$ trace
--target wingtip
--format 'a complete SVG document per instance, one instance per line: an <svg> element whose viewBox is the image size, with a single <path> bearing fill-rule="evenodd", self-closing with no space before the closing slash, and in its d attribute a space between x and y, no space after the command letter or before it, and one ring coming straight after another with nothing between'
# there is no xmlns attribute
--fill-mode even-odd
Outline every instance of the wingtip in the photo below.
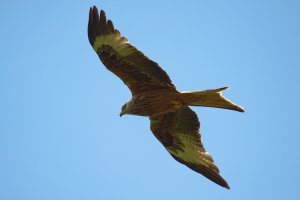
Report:
<svg viewBox="0 0 300 200"><path fill-rule="evenodd" d="M93 44L97 35L99 34L99 19L98 10L96 6L92 6L94 7L90 7L89 15L88 28L88 36L90 44L93 46Z"/></svg>
<svg viewBox="0 0 300 200"><path fill-rule="evenodd" d="M100 12L100 16L105 15L105 11L101 9Z"/></svg>
<svg viewBox="0 0 300 200"><path fill-rule="evenodd" d="M230 186L229 185L226 181L222 176L218 174L218 175L213 178L215 179L210 179L208 176L208 178L217 184L229 190L230 190Z"/></svg>
<svg viewBox="0 0 300 200"><path fill-rule="evenodd" d="M94 5L92 8L91 6L92 10L96 10L98 13L98 10L96 6Z"/></svg>
<svg viewBox="0 0 300 200"><path fill-rule="evenodd" d="M109 33L113 33L114 32L114 28L112 22L109 23L109 26L110 30L107 30L107 24L106 15L104 11L104 10L101 9L99 14L98 9L95 5L91 7L90 6L89 13L88 31L88 35L90 43L93 47L93 44L97 36Z"/></svg>
<svg viewBox="0 0 300 200"><path fill-rule="evenodd" d="M224 185L221 186L223 187L229 190L230 190L230 187L226 181Z"/></svg>
<svg viewBox="0 0 300 200"><path fill-rule="evenodd" d="M90 13L98 13L98 9L94 4L91 8L90 6Z"/></svg>
<svg viewBox="0 0 300 200"><path fill-rule="evenodd" d="M208 176L208 178L214 182L219 185L229 190L230 190L230 186L229 185L226 181L222 176L218 174L217 176L216 176L212 179L210 179Z"/></svg>

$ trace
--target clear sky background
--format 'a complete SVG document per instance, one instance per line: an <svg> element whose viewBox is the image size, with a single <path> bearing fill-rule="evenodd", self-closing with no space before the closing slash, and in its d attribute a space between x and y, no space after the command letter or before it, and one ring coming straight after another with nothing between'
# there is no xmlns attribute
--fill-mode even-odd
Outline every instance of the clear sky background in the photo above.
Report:
<svg viewBox="0 0 300 200"><path fill-rule="evenodd" d="M300 193L299 109L300 71L300 1L283 0L221 1L139 1L135 0L69 1L4 1L0 3L1 42L0 55L0 199L7 200L56 200L143 199L207 199L212 200L229 199L234 200L299 199ZM175 161L149 131L149 120L143 117L131 116L119 117L120 108L130 97L130 92L116 76L106 70L89 44L87 36L88 10L93 5L105 10L108 17L130 42L163 67L180 90L199 90L230 86L230 90L224 92L225 96L246 109L245 114L221 109L193 107L201 120L201 131L204 145L213 157L223 176L231 186L230 191L220 187L207 179Z"/></svg>

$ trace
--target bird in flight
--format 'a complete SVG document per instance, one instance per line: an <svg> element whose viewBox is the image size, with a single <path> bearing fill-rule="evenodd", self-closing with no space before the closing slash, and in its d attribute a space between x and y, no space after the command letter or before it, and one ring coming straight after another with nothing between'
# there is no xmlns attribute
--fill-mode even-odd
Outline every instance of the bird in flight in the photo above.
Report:
<svg viewBox="0 0 300 200"><path fill-rule="evenodd" d="M221 92L229 88L226 87L210 90L187 92L178 92L167 74L158 64L147 57L140 51L130 44L126 38L122 36L118 30L114 28L112 21L106 19L105 11L101 10L100 15L96 6L92 6L89 11L88 34L89 41L105 67L119 77L130 90L132 94L132 99L123 105L121 111L120 116L127 114L150 117L150 128L153 133L174 159L206 177L217 184L226 188L230 188L227 182L219 175L219 170L211 156L206 151L202 143L200 133L200 123L196 114L189 106L200 106L221 108L244 112L243 108L231 102L222 96Z"/></svg>

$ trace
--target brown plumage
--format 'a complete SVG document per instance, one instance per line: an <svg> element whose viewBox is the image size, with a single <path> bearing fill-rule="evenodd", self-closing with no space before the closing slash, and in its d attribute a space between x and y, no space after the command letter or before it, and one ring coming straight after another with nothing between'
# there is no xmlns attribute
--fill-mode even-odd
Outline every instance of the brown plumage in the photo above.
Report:
<svg viewBox="0 0 300 200"><path fill-rule="evenodd" d="M121 36L120 32L114 28L112 21L106 19L105 13L102 9L99 16L97 7L90 8L88 27L88 33L89 41L105 67L119 77L128 87L132 94L132 99L123 106L120 115L129 114L144 116L148 116L151 124L151 130L155 136L165 147L174 159L218 184L229 189L227 182L219 175L219 171L210 155L205 150L202 144L200 134L200 124L197 115L187 106L202 106L222 108L243 112L243 109L226 99L220 93L228 87L211 90L178 93L175 86L165 71L161 69L159 65L145 56L144 54L128 43L127 39Z"/></svg>

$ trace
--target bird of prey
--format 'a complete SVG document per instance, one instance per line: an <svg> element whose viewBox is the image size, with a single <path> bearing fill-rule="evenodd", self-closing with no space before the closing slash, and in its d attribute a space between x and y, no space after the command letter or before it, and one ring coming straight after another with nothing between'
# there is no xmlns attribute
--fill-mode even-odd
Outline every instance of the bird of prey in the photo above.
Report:
<svg viewBox="0 0 300 200"><path fill-rule="evenodd" d="M130 44L126 38L122 36L118 30L114 28L112 21L106 19L105 11L101 10L100 17L96 6L92 6L89 11L88 34L89 41L105 67L121 79L128 87L132 94L132 99L123 105L121 111L120 116L127 114L150 117L150 128L153 133L174 159L206 177L217 184L229 189L227 182L220 176L219 171L212 158L206 151L202 144L200 133L200 123L197 116L189 106L200 106L221 108L244 112L243 108L231 102L222 96L221 92L227 89L227 87L211 90L188 92L178 92L167 74L158 64L147 57L140 51Z"/></svg>

